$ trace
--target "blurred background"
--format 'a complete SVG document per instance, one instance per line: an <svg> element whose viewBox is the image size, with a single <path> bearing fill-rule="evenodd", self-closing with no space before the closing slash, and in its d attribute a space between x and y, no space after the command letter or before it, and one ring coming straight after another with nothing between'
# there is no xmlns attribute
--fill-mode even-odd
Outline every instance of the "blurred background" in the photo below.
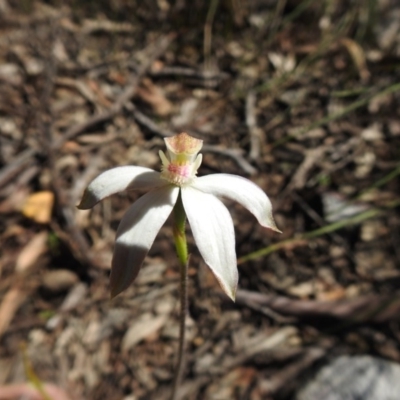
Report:
<svg viewBox="0 0 400 400"><path fill-rule="evenodd" d="M243 400L276 399L324 400L361 399L397 399L399 394L400 284L400 114L400 6L396 0L155 0L68 1L0 0L0 399L19 399L27 391L26 382L43 391L41 396L23 398L110 400L168 399L177 356L179 271L168 222L161 230L134 285L110 302L108 278L116 227L129 205L143 193L132 192L114 196L87 212L75 209L87 184L102 171L118 165L139 165L160 170L159 150L164 148L164 137L184 131L204 141L203 162L198 175L222 172L244 176L258 184L270 196L281 235L263 229L248 212L235 203L226 202L234 218L240 279L236 304L227 299L200 257L187 227L192 260L189 271L189 312L186 366L181 391L181 399Z"/></svg>

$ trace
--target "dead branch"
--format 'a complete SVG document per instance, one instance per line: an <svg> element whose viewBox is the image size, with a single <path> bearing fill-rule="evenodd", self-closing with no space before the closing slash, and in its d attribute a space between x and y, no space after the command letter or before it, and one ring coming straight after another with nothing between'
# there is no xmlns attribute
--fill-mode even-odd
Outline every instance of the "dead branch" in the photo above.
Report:
<svg viewBox="0 0 400 400"><path fill-rule="evenodd" d="M284 296L272 295L243 290L238 290L236 299L238 304L245 305L252 309L254 303L259 307L268 307L276 312L280 313L287 316L292 316L309 320L321 318L338 319L353 323L361 323L370 322L381 323L399 319L400 313L400 296L368 295L361 296L357 298L341 300L336 302L292 299Z"/></svg>

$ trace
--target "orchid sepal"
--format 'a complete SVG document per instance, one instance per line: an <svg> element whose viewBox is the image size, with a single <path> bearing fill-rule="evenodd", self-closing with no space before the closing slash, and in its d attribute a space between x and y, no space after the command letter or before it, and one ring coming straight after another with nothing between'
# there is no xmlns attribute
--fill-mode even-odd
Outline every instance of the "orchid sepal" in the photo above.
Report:
<svg viewBox="0 0 400 400"><path fill-rule="evenodd" d="M151 189L165 185L165 181L160 178L160 174L152 169L138 166L122 166L113 168L102 173L93 180L86 189L80 203L77 207L82 210L91 208L103 199L112 195L126 190L147 189Z"/></svg>

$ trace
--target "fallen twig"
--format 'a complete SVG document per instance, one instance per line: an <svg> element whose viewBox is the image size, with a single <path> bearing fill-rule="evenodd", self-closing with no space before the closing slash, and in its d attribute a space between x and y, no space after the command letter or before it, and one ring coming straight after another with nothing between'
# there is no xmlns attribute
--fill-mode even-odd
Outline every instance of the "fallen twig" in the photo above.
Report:
<svg viewBox="0 0 400 400"><path fill-rule="evenodd" d="M246 123L249 131L250 139L250 151L249 155L250 159L255 160L259 158L260 154L261 144L261 139L264 132L257 126L256 115L256 95L254 91L250 91L246 98Z"/></svg>
<svg viewBox="0 0 400 400"><path fill-rule="evenodd" d="M257 173L257 169L252 166L243 156L243 150L239 149L229 149L218 146L204 145L203 148L204 152L210 152L215 153L226 156L232 158L248 175L253 175Z"/></svg>
<svg viewBox="0 0 400 400"><path fill-rule="evenodd" d="M361 296L353 299L346 299L338 301L328 301L302 300L276 295L272 295L243 290L238 290L236 298L237 303L252 308L254 303L258 306L268 307L276 312L280 313L287 316L293 316L309 320L323 318L344 320L353 323L362 323L369 322L382 323L391 320L398 320L400 316L400 296L368 295Z"/></svg>

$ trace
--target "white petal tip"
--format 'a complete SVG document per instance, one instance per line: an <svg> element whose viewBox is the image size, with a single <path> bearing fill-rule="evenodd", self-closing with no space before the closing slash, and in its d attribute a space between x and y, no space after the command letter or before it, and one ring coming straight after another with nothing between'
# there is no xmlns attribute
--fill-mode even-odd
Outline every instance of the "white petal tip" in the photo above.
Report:
<svg viewBox="0 0 400 400"><path fill-rule="evenodd" d="M131 266L124 263L116 263L114 258L111 271L110 280L110 295L111 299L112 299L128 288L132 284L136 278L139 272L141 265L140 263L135 269Z"/></svg>
<svg viewBox="0 0 400 400"><path fill-rule="evenodd" d="M112 300L124 290L119 290L115 288L111 287L110 290L110 300Z"/></svg>
<svg viewBox="0 0 400 400"><path fill-rule="evenodd" d="M277 228L279 227L277 227L273 217L272 214L261 220L259 220L260 225L277 233L282 233L282 231Z"/></svg>
<svg viewBox="0 0 400 400"><path fill-rule="evenodd" d="M283 232L276 227L276 225L272 226L269 226L268 228L274 231L274 232L282 234Z"/></svg>
<svg viewBox="0 0 400 400"><path fill-rule="evenodd" d="M237 286L237 282L238 280L236 276L236 283L233 285L232 286L228 284L225 280L220 277L216 275L212 268L211 269L211 270L216 278L221 288L226 295L234 302L235 302L236 296Z"/></svg>
<svg viewBox="0 0 400 400"><path fill-rule="evenodd" d="M225 292L232 301L235 302L236 298L236 291L237 290L233 291L230 293Z"/></svg>
<svg viewBox="0 0 400 400"><path fill-rule="evenodd" d="M99 202L99 198L98 200L89 190L85 190L85 191L81 200L81 201L77 207L78 209L83 210L89 209L91 208Z"/></svg>

